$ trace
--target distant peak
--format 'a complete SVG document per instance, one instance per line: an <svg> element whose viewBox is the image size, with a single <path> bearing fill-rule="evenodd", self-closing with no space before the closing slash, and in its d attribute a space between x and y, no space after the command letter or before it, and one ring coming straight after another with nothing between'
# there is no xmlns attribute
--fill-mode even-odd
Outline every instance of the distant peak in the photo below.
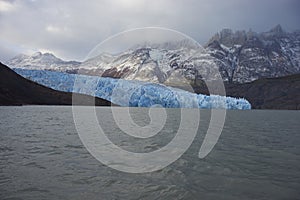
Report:
<svg viewBox="0 0 300 200"><path fill-rule="evenodd" d="M33 57L38 57L42 55L42 53L40 52L36 52L31 55Z"/></svg>
<svg viewBox="0 0 300 200"><path fill-rule="evenodd" d="M227 28L223 28L220 32L220 34L228 34L226 35L230 34L234 34L233 33L232 29Z"/></svg>
<svg viewBox="0 0 300 200"><path fill-rule="evenodd" d="M246 32L244 31L233 31L233 30L228 28L224 28L218 33L213 36L209 41L207 45L208 46L214 45L213 46L218 45L215 41L226 46L231 47L236 44L242 45L246 40Z"/></svg>
<svg viewBox="0 0 300 200"><path fill-rule="evenodd" d="M54 54L47 52L41 55L49 56L56 57Z"/></svg>
<svg viewBox="0 0 300 200"><path fill-rule="evenodd" d="M33 57L47 56L51 56L56 57L54 54L47 52L43 53L39 51L37 52L36 52L30 55Z"/></svg>
<svg viewBox="0 0 300 200"><path fill-rule="evenodd" d="M181 40L176 40L172 41L172 40L159 43L155 43L147 42L135 45L128 49L131 50L144 49L148 49L148 50L153 48L158 49L162 49L173 50L183 48L187 48L194 49L199 48L198 43L189 39L183 39Z"/></svg>
<svg viewBox="0 0 300 200"><path fill-rule="evenodd" d="M284 32L282 26L279 24L277 25L270 30L269 32L278 33L283 33Z"/></svg>

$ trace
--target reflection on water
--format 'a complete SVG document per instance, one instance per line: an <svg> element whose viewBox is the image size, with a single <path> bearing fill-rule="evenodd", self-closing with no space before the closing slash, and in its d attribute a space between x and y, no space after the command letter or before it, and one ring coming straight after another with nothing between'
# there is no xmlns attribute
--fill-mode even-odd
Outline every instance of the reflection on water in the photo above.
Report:
<svg viewBox="0 0 300 200"><path fill-rule="evenodd" d="M189 150L179 159L169 166L156 172L141 174L129 174L112 169L102 164L92 157L84 147L77 134L73 120L71 107L49 107L30 106L26 107L0 107L0 199L165 199L296 199L300 197L300 141L299 126L300 111L263 111L259 110L245 111L228 111L224 129L218 143L210 154L203 159L198 159L198 152L209 123L210 111L201 109L201 120L199 130L196 138ZM111 121L109 108L97 108L97 114L101 125L106 131L110 139L119 146L129 151L140 152L149 152L160 148L168 143L174 136L174 131L178 129L179 112L173 109L166 110L169 117L162 132L151 138L143 139L136 139L123 134ZM133 109L131 115L138 125L146 125L150 122L147 113L147 109Z"/></svg>

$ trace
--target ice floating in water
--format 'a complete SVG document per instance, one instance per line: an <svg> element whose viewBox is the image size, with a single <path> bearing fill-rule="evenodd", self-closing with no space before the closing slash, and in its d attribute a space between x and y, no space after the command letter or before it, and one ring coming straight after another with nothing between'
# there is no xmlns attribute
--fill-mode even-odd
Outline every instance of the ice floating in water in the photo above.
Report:
<svg viewBox="0 0 300 200"><path fill-rule="evenodd" d="M163 85L138 81L133 81L93 76L69 74L67 73L39 70L13 69L20 75L35 82L60 91L73 92L96 96L110 101L113 103L123 106L144 107L158 106L172 108L214 108L237 109L251 109L251 105L247 100L215 95L207 95L197 94L178 89L167 87Z"/></svg>

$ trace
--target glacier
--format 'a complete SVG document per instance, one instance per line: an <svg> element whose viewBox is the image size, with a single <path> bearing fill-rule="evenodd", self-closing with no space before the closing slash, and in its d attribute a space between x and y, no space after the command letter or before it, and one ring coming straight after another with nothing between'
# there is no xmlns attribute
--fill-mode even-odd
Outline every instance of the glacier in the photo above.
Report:
<svg viewBox="0 0 300 200"><path fill-rule="evenodd" d="M20 75L33 81L56 90L68 92L73 92L90 95L105 99L113 103L121 106L140 107L154 107L177 108L196 108L219 109L239 109L244 110L251 109L251 104L246 99L221 96L217 95L207 95L191 93L187 91L158 84L146 82L130 80L118 79L103 77L73 74L52 71L40 70L34 70L18 68L14 68L13 70Z"/></svg>

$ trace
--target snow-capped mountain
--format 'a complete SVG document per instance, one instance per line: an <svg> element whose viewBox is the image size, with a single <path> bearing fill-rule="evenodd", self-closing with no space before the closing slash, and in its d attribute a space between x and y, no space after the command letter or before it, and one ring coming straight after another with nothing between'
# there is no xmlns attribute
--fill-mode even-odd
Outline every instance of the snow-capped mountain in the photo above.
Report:
<svg viewBox="0 0 300 200"><path fill-rule="evenodd" d="M283 31L280 24L267 32L259 33L251 31L240 31L234 32L229 29L225 29L213 36L206 45L204 49L199 49L195 43L189 41L169 42L162 44L146 44L135 46L127 50L116 55L105 53L80 63L72 61L67 63L49 54L44 54L38 53L37 55L27 56L21 55L5 63L13 68L17 67L31 69L43 69L99 76L119 78L130 80L137 80L174 85L186 82L194 84L200 79L213 80L218 78L212 66L217 66L224 81L241 83L248 82L264 77L277 77L291 74L300 73L300 31L290 33Z"/></svg>
<svg viewBox="0 0 300 200"><path fill-rule="evenodd" d="M22 54L15 57L4 63L7 65L13 68L17 68L36 69L42 69L51 70L62 71L71 70L79 66L81 62L73 61L65 61L57 57L50 53L45 53L37 52L31 55L26 55Z"/></svg>
<svg viewBox="0 0 300 200"><path fill-rule="evenodd" d="M117 55L103 54L88 60L82 63L78 72L82 74L96 75L101 76L119 78L130 80L138 80L159 83L182 83L183 81L190 81L195 79L197 72L201 70L201 65L198 63L211 61L209 58L209 54L205 53L203 49L198 49L196 45L191 43L189 46L185 41L185 45L173 44L168 43L160 45L145 45L136 47ZM184 42L183 41L177 42L181 44Z"/></svg>
<svg viewBox="0 0 300 200"><path fill-rule="evenodd" d="M206 46L206 48L215 59L215 60L218 65L224 80L236 82L249 82L264 77L278 77L293 74L300 73L300 31L297 31L290 33L283 31L280 25L278 25L266 33L256 33L252 31L240 31L234 32L229 29L225 29L213 36Z"/></svg>

